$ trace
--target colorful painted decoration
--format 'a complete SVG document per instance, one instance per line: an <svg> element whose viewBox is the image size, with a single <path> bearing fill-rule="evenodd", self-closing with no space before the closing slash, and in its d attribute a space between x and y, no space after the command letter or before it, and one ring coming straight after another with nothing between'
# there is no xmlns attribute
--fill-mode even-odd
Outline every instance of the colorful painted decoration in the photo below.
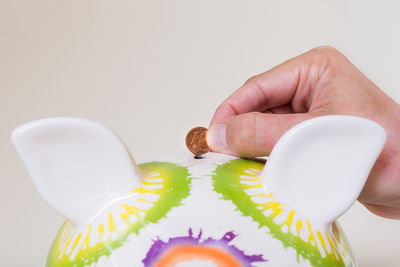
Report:
<svg viewBox="0 0 400 267"><path fill-rule="evenodd" d="M76 118L56 118L41 120L24 125L14 131L12 139L38 190L48 203L67 218L53 242L46 263L46 267L123 267L127 266L160 267L201 267L322 266L356 266L349 246L342 231L335 220L352 205L357 198L375 161L384 145L385 133L379 125L366 119L344 116L328 116L307 121L292 128L279 141L265 163L211 152L200 158L192 155L145 163L137 165L121 141L114 133L98 123Z"/></svg>
<svg viewBox="0 0 400 267"><path fill-rule="evenodd" d="M262 255L247 255L241 250L234 246L229 244L236 236L232 231L227 233L219 240L210 237L201 241L202 232L201 229L197 237L194 237L192 229L189 229L188 236L170 238L166 243L160 239L158 239L154 242L143 261L145 267L156 266L175 266L182 262L195 260L202 261L210 261L218 266L225 267L254 267L253 262L267 262Z"/></svg>
<svg viewBox="0 0 400 267"><path fill-rule="evenodd" d="M312 266L351 266L351 262L345 264L346 256L351 253L343 239L342 235L335 223L326 229L312 227L309 218L305 218L296 214L295 210L280 202L269 192L262 190L262 181L260 175L262 172L263 164L242 159L236 159L225 164L218 166L213 177L214 183L214 188L217 192L221 193L224 199L232 201L243 216L249 216L254 221L258 223L259 227L267 227L266 231L273 237L280 241L285 248L291 247L296 249L297 257L301 257L308 260Z"/></svg>
<svg viewBox="0 0 400 267"><path fill-rule="evenodd" d="M87 266L98 261L100 257L104 255L109 256L116 249L124 245L132 234L138 234L140 230L150 223L156 223L163 218L165 218L167 213L174 207L180 206L182 199L188 197L190 188L189 186L190 182L189 174L186 168L171 163L163 162L152 162L139 165L143 174L142 186L131 190L132 197L115 205L97 220L83 227L75 227L71 222L67 221L63 226L57 236L52 246L48 257L46 266L62 266L75 267Z"/></svg>

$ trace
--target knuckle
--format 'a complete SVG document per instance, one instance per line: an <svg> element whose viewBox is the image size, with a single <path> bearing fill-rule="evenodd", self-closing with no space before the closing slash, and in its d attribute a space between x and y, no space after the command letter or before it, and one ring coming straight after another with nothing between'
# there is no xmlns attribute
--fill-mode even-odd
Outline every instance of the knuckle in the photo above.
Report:
<svg viewBox="0 0 400 267"><path fill-rule="evenodd" d="M251 77L245 81L244 86L247 86L252 84L257 83L258 77L258 75L255 75Z"/></svg>
<svg viewBox="0 0 400 267"><path fill-rule="evenodd" d="M346 63L345 56L335 48L331 46L320 46L312 49L305 54L304 63L308 66L307 70L306 77L310 77L311 74L313 78L314 77L316 81L327 83L337 76L337 73L340 68L339 67Z"/></svg>
<svg viewBox="0 0 400 267"><path fill-rule="evenodd" d="M315 50L322 51L336 51L338 50L334 47L329 45L320 45L322 46L318 46L314 48Z"/></svg>
<svg viewBox="0 0 400 267"><path fill-rule="evenodd" d="M328 55L340 53L337 49L332 46L326 45L322 46L319 46L314 48L309 51L311 51L317 54L326 55Z"/></svg>
<svg viewBox="0 0 400 267"><path fill-rule="evenodd" d="M344 57L344 55L339 51L335 48L331 46L326 46L319 46L314 48L309 51L309 53L312 57L313 58L321 61L333 59L338 59Z"/></svg>

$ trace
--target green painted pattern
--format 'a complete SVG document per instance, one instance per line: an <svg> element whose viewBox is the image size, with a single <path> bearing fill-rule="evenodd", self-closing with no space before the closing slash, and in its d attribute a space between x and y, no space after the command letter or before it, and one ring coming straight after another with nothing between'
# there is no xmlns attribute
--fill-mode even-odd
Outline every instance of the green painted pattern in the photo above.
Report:
<svg viewBox="0 0 400 267"><path fill-rule="evenodd" d="M308 260L312 266L346 266L342 259L338 261L333 253L329 254L325 257L322 257L317 247L314 246L288 231L286 233L282 231L282 227L274 222L271 216L267 217L264 215L262 210L257 209L257 205L252 200L245 190L251 188L251 186L240 183L240 175L244 173L245 170L251 168L258 169L262 169L264 165L261 163L243 159L236 159L217 167L213 176L214 186L215 191L222 194L223 199L231 201L244 216L248 216L258 223L260 227L266 226L270 231L270 235L274 238L280 240L285 248L290 247L294 248L297 252L297 254Z"/></svg>
<svg viewBox="0 0 400 267"><path fill-rule="evenodd" d="M93 246L87 247L79 251L73 261L70 261L68 255L63 255L59 260L60 254L58 245L61 240L61 230L57 235L50 250L45 267L81 267L86 266L98 261L99 258L104 255L110 255L112 251L122 246L130 234L136 234L149 223L156 223L168 213L173 207L177 207L181 205L181 201L189 195L190 191L190 180L187 168L171 163L165 162L150 162L138 165L143 172L158 172L164 180L162 188L151 190L151 193L159 194L158 200L154 203L153 207L145 211L145 215L139 220L134 223L129 223L124 232L119 232L117 238L113 240L109 238L104 242L100 242ZM97 229L92 230L97 232ZM69 222L65 222L64 225Z"/></svg>

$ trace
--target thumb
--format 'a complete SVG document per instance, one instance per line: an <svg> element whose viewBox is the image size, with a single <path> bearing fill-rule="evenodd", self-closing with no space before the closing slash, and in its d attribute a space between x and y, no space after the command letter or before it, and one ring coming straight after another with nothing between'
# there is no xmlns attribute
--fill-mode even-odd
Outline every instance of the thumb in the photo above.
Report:
<svg viewBox="0 0 400 267"><path fill-rule="evenodd" d="M207 142L212 151L230 154L243 157L252 157L269 155L272 149L281 136L292 127L301 122L316 116L309 113L287 114L278 114L251 112L230 117L222 123L212 125L209 129L207 135Z"/></svg>

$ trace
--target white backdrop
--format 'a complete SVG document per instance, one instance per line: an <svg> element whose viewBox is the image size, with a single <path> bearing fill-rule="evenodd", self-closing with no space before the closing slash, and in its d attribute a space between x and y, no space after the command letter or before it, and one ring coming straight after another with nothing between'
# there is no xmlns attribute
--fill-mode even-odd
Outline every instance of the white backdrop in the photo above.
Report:
<svg viewBox="0 0 400 267"><path fill-rule="evenodd" d="M184 136L191 126L207 125L217 105L247 79L315 46L329 44L339 49L374 82L399 102L400 22L398 1L320 1L298 1L168 0L126 1L74 0L62 1L58 0L12 1L0 0L0 182L1 228L0 256L3 266L42 266L53 238L63 219L46 205L33 186L9 139L10 132L20 124L36 119L53 116L76 116L96 120L114 129L126 142L138 162L143 162L168 153L185 153ZM354 251L361 267L379 267L400 266L400 221L379 218L357 204L340 220L353 246Z"/></svg>

